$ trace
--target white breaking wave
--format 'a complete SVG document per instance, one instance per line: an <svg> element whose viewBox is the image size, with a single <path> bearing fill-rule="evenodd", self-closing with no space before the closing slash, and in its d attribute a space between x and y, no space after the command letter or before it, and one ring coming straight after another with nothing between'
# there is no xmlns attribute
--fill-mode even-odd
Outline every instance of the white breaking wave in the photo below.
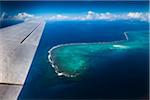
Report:
<svg viewBox="0 0 150 100"><path fill-rule="evenodd" d="M118 48L127 49L128 47L129 46L119 45L113 45L113 47Z"/></svg>
<svg viewBox="0 0 150 100"><path fill-rule="evenodd" d="M64 72L60 72L60 71L57 65L55 65L53 60L52 57L52 51L55 49L66 46L71 46L85 44L103 44L116 43L124 41L127 41L128 39L128 37L127 32L122 33L124 34L125 38L126 39L120 40L109 42L101 42L87 43L70 43L57 45L53 47L48 51L49 55L48 54L48 59L54 69L58 76L74 77L75 77L79 75L79 73L78 73L74 75L69 74ZM119 45L115 44L117 45L113 45L113 47L122 48L126 48L126 46L120 45Z"/></svg>

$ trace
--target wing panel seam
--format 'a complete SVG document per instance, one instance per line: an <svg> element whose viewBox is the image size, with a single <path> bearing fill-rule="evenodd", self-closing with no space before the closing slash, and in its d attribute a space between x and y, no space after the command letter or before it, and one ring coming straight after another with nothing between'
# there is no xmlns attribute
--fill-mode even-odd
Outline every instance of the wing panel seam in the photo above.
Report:
<svg viewBox="0 0 150 100"><path fill-rule="evenodd" d="M34 28L35 29L31 31L20 43L21 44L34 32L39 26L41 23L36 27Z"/></svg>

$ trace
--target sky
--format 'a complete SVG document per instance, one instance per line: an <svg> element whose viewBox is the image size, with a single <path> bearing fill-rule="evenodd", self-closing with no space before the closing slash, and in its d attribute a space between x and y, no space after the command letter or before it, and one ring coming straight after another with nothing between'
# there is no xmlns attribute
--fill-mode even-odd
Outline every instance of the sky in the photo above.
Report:
<svg viewBox="0 0 150 100"><path fill-rule="evenodd" d="M23 16L26 17L30 17L32 18L36 16L36 19L38 16L38 18L42 16L44 19L44 17L47 19L84 19L82 20L89 19L118 19L122 17L124 17L121 19L128 19L127 17L137 18L140 17L144 17L141 19L147 20L146 19L146 15L147 17L149 12L148 13L149 8L148 1L106 1L108 2L102 1L64 1L66 2L62 1L1 1L1 18L5 15L14 16L12 17L18 18Z"/></svg>

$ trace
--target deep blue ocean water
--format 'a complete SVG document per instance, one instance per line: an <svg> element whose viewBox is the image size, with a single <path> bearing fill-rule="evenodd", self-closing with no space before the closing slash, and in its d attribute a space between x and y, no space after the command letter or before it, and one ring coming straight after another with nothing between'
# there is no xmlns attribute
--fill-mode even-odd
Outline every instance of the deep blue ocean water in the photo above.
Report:
<svg viewBox="0 0 150 100"><path fill-rule="evenodd" d="M108 58L110 62L104 63L102 66L99 62L100 58L95 58L94 65L93 63L87 73L81 77L74 78L60 77L55 73L48 60L48 52L50 48L57 45L66 43L95 42L101 42L105 41L105 42L124 39L123 32L130 31L139 31L148 30L148 23L144 22L120 21L60 21L56 22L47 22L38 48L29 72L27 79L19 97L19 99L53 99L60 98L58 99L73 98L87 99L94 98L125 98L123 99L132 98L148 98L148 78L149 62L148 58L149 52L148 47L141 50L135 50L129 53L127 52L124 57L116 61L113 57Z"/></svg>

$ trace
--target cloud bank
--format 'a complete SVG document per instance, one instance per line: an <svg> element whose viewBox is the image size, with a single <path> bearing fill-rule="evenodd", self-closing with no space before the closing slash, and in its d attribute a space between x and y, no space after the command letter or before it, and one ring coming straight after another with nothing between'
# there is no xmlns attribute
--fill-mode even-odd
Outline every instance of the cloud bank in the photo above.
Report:
<svg viewBox="0 0 150 100"><path fill-rule="evenodd" d="M34 19L41 19L50 21L54 21L69 20L104 20L108 21L119 20L130 20L145 21L149 21L150 18L149 17L150 14L149 13L139 12L132 12L117 14L119 13L112 13L108 12L104 13L97 13L92 11L88 11L87 14L78 16L68 16L59 14L51 16L36 16L31 14L25 13L27 12L19 13L13 17L16 19L21 20L22 20L26 21Z"/></svg>
<svg viewBox="0 0 150 100"><path fill-rule="evenodd" d="M26 21L31 19L35 19L37 17L35 16L34 15L23 12L24 13L19 13L15 16L13 17L16 19L21 20L25 20Z"/></svg>

